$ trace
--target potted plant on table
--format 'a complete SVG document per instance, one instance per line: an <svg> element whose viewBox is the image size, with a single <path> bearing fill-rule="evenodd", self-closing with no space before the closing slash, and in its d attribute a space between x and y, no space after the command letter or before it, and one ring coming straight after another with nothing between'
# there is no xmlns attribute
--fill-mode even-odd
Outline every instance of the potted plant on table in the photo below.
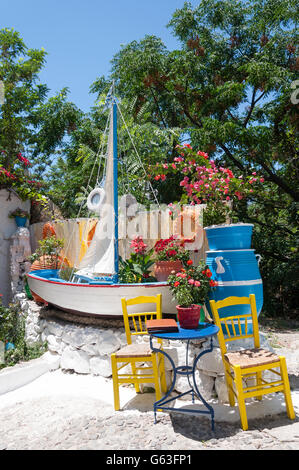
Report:
<svg viewBox="0 0 299 470"><path fill-rule="evenodd" d="M14 218L16 223L17 227L24 227L26 224L28 218L29 220L30 214L26 211L22 209L18 208L17 208L9 213L9 218Z"/></svg>
<svg viewBox="0 0 299 470"><path fill-rule="evenodd" d="M179 271L185 264L189 258L188 251L184 247L184 241L176 239L174 235L167 239L161 239L157 241L154 247L155 257L156 259L154 271L155 276L159 282L167 281L168 277L172 271Z"/></svg>
<svg viewBox="0 0 299 470"><path fill-rule="evenodd" d="M181 327L187 329L197 328L201 317L201 310L208 296L209 292L217 286L217 282L212 279L212 273L206 264L202 260L196 268L193 264L192 260L187 260L187 267L182 269L178 272L171 274L168 279L171 290L178 304L176 307L178 312L178 320Z"/></svg>

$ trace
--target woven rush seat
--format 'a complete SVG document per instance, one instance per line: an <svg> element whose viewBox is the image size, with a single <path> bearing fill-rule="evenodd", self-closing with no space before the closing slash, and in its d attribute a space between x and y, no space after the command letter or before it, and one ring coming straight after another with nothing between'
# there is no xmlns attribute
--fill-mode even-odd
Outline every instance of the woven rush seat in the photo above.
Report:
<svg viewBox="0 0 299 470"><path fill-rule="evenodd" d="M245 431L248 429L248 423L245 400L248 398L256 398L261 401L264 395L279 392L283 392L286 405L287 414L290 419L295 419L295 414L293 406L285 357L281 355L277 355L267 349L260 348L260 343L255 295L250 293L249 297L236 297L232 296L216 302L211 299L210 304L215 322L219 328L218 337L222 356L230 406L235 406L235 398L237 399L240 415L242 429ZM253 338L253 348L234 351L227 351L226 342L242 339L240 338ZM218 310L225 308L229 308L238 305L247 306L248 312L241 315L232 313L229 317L220 318ZM270 371L279 377L274 379L263 378L263 372ZM248 386L243 379L249 375L255 384L252 386ZM229 329L227 323L232 326L232 333L225 337L223 327L226 326L226 330L229 334ZM248 326L250 320L252 323L252 331L249 331ZM243 325L241 325L240 319L245 320ZM241 326L245 327L243 331Z"/></svg>
<svg viewBox="0 0 299 470"><path fill-rule="evenodd" d="M167 387L164 360L162 339L158 339L153 346L157 351L151 350L151 343L146 341L141 343L133 341L145 335L149 340L146 324L147 320L161 320L162 316L162 293L155 296L140 296L129 299L122 298L121 301L127 344L119 350L111 354L111 363L113 383L114 401L114 408L116 411L120 409L120 385L125 383L130 384L134 384L136 393L141 393L141 385L148 383L154 384L156 398L156 402L162 398L162 392L166 393ZM143 311L145 305L154 304L156 310L143 312L128 312L128 307L142 305Z"/></svg>
<svg viewBox="0 0 299 470"><path fill-rule="evenodd" d="M134 344L130 344L117 351L114 356L121 358L132 357L149 357L152 355L152 351L149 344L145 343L138 344L136 343ZM161 349L161 344L157 343L154 343L153 346L158 349Z"/></svg>
<svg viewBox="0 0 299 470"><path fill-rule="evenodd" d="M233 367L238 365L242 368L247 368L264 365L275 362L279 362L279 357L275 354L268 350L260 348L255 348L251 349L247 349L236 351L227 352L224 357Z"/></svg>

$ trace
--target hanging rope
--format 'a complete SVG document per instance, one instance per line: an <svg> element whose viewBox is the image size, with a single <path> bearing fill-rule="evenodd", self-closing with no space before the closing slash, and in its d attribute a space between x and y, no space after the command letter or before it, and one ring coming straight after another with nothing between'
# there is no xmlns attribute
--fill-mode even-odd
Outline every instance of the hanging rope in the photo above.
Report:
<svg viewBox="0 0 299 470"><path fill-rule="evenodd" d="M147 174L145 170L144 166L138 152L131 135L127 125L125 121L121 111L117 102L117 107L119 111L121 117L129 136L134 149L138 159L139 163L142 168L146 179L147 179ZM155 201L159 208L160 208L160 205L155 192L150 181L148 181L150 188L154 197Z"/></svg>

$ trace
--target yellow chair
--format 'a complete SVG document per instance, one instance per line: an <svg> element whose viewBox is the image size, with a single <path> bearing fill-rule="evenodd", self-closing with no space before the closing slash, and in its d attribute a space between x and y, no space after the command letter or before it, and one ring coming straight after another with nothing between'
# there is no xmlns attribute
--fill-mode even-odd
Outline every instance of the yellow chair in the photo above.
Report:
<svg viewBox="0 0 299 470"><path fill-rule="evenodd" d="M112 376L113 380L114 400L114 406L115 410L120 410L119 385L125 383L134 383L136 392L140 393L140 383L155 383L156 401L162 399L159 380L159 377L161 381L161 388L163 393L167 392L164 361L164 355L161 353L156 353L152 352L149 343L132 343L132 337L138 335L143 335L148 334L145 325L146 321L152 319L162 319L162 294L155 296L141 296L130 299L121 298L126 336L128 345L111 355ZM156 311L143 313L128 313L128 307L141 304L152 304L156 304ZM119 373L119 371L130 364L131 365L132 373L125 371L125 373ZM155 345L158 349L162 349L162 341L160 338ZM130 328L130 322L132 327L132 332ZM150 363L150 365L143 364Z"/></svg>
<svg viewBox="0 0 299 470"><path fill-rule="evenodd" d="M231 297L215 302L214 300L210 301L211 308L215 322L219 329L218 337L224 366L230 406L235 406L235 396L238 402L242 429L247 431L248 425L245 402L245 398L257 397L260 401L263 395L281 391L284 393L287 413L290 420L295 418L291 395L285 357L276 355L269 350L260 348L259 331L255 297L252 293L249 297ZM218 311L221 308L245 304L249 304L251 308L251 313L220 318ZM250 337L254 338L254 348L227 352L226 342L230 342L235 340ZM278 377L276 381L268 382L263 379L262 373L267 370L271 370ZM254 376L255 385L245 387L241 379ZM253 333L248 334L248 323L252 318L252 329ZM243 331L240 329L243 321ZM226 337L224 337L223 328L226 333ZM274 370L276 367L280 371Z"/></svg>

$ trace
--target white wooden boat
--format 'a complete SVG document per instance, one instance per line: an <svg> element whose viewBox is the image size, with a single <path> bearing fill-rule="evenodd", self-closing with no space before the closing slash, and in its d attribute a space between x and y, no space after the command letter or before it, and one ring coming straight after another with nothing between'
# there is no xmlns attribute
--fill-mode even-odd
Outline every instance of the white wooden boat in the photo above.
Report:
<svg viewBox="0 0 299 470"><path fill-rule="evenodd" d="M167 283L122 284L89 284L64 282L55 277L58 273L53 270L43 270L39 271L32 271L27 276L30 289L48 303L62 310L76 314L92 316L100 316L104 318L112 317L117 318L122 317L121 306L121 297L130 298L143 295L153 295L162 294L162 304L163 313L176 313L175 304L172 300L172 296ZM152 306L143 304L144 311L148 310L152 310ZM140 305L135 308L130 311L140 311Z"/></svg>
<svg viewBox="0 0 299 470"><path fill-rule="evenodd" d="M121 284L118 279L119 263L118 246L118 180L117 176L118 168L117 139L117 100L111 95L111 107L109 115L110 123L105 167L106 171L101 183L97 182L97 187L88 195L87 204L90 211L99 215L99 219L94 236L84 257L74 269L69 281L61 280L58 270L46 269L31 272L27 274L29 287L32 292L50 304L62 310L76 314L103 317L121 317L121 297L129 298L146 295L153 295L162 294L163 312L171 314L176 313L175 303L172 298L169 286L165 283L153 282L155 283ZM143 305L143 311L152 310L152 306ZM136 311L140 311L138 305Z"/></svg>

